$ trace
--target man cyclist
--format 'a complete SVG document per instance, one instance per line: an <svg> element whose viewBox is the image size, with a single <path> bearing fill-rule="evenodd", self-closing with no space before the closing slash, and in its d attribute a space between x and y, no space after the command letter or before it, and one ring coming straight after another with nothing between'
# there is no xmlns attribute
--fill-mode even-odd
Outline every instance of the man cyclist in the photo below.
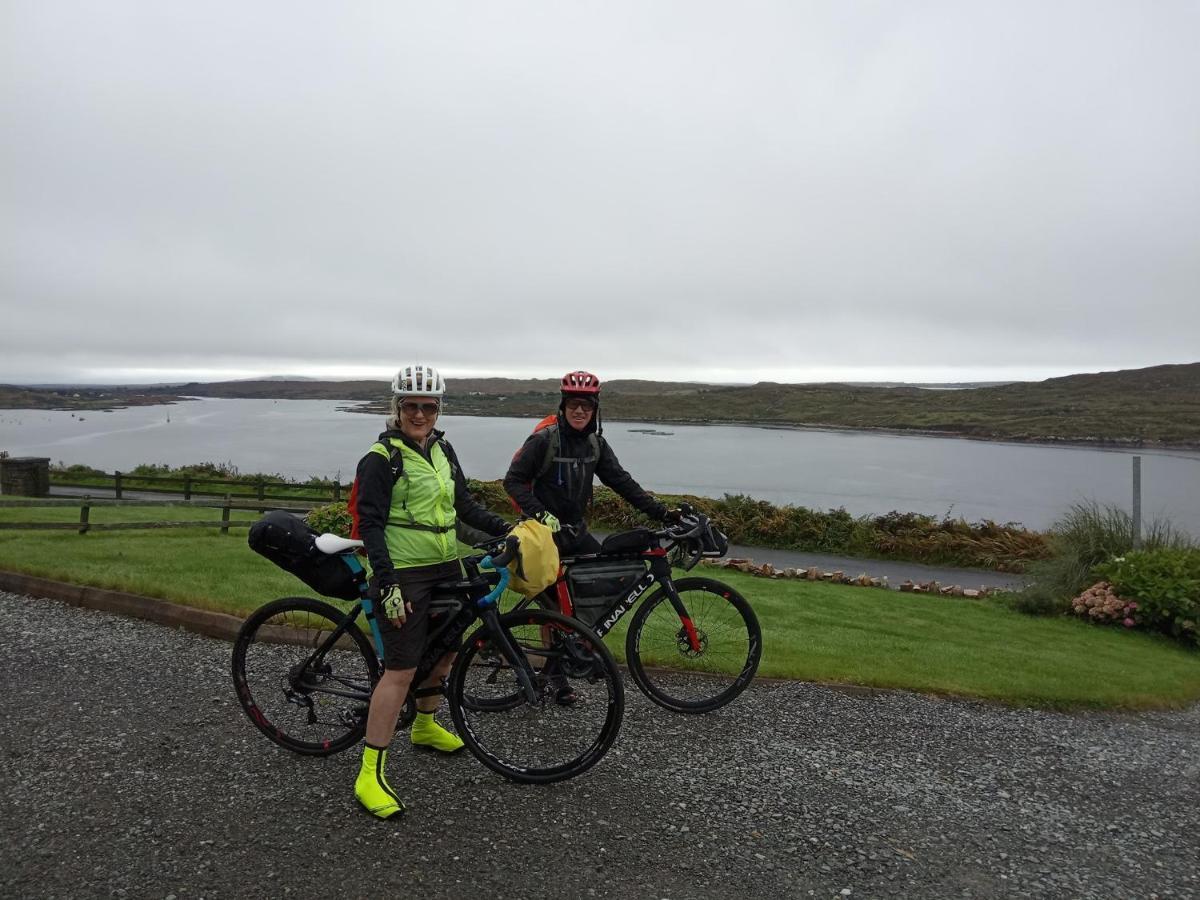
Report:
<svg viewBox="0 0 1200 900"><path fill-rule="evenodd" d="M678 512L669 509L641 487L621 465L602 433L600 422L600 380L593 374L580 370L567 373L560 381L561 399L555 422L537 430L529 437L513 459L503 482L505 490L523 513L541 520L557 533L556 541L563 556L597 552L601 545L587 530L587 514L592 498L594 476L649 518L659 521L678 518ZM571 526L560 532L559 525Z"/></svg>

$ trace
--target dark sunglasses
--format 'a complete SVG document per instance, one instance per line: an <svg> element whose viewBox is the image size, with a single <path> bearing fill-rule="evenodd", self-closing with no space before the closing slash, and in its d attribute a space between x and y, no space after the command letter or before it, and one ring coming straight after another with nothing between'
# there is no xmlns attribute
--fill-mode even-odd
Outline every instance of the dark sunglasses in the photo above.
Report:
<svg viewBox="0 0 1200 900"><path fill-rule="evenodd" d="M440 409L440 404L436 402L423 402L405 401L400 404L401 411L410 416L415 415L419 412L427 416L434 416L438 414Z"/></svg>
<svg viewBox="0 0 1200 900"><path fill-rule="evenodd" d="M567 400L564 405L564 409L569 409L584 408L588 410L593 410L596 406L591 400L582 398L573 398Z"/></svg>

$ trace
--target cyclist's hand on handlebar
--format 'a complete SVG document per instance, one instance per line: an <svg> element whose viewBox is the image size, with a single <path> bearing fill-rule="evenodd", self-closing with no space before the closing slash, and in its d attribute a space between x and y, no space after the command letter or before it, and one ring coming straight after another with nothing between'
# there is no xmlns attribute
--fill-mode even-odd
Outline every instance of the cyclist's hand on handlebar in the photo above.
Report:
<svg viewBox="0 0 1200 900"><path fill-rule="evenodd" d="M681 523L684 517L684 511L680 508L672 508L666 510L663 515L663 521L668 524L677 525Z"/></svg>
<svg viewBox="0 0 1200 900"><path fill-rule="evenodd" d="M553 534L561 530L562 526L558 518L548 511L543 511L533 517L548 528Z"/></svg>
<svg viewBox="0 0 1200 900"><path fill-rule="evenodd" d="M390 620L395 627L400 628L404 623L408 614L412 612L411 603L405 600L399 584L382 584L380 588L383 612L386 618Z"/></svg>

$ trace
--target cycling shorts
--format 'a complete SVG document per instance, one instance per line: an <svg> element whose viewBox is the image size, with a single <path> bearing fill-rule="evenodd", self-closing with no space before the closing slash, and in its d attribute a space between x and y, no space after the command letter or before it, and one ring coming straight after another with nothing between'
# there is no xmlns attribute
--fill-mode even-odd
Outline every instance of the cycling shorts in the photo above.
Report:
<svg viewBox="0 0 1200 900"><path fill-rule="evenodd" d="M376 581L372 578L371 591L384 648L384 665L387 670L416 668L424 652L428 631L430 602L436 585L447 582L453 582L462 580L462 571L458 562L445 562L431 565L394 570L405 601L413 607L401 627L397 628L383 615Z"/></svg>

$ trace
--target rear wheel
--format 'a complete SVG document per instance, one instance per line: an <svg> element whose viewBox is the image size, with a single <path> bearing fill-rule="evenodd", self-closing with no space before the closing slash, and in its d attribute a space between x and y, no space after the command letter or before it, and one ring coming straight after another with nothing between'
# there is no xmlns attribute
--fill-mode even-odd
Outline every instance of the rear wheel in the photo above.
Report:
<svg viewBox="0 0 1200 900"><path fill-rule="evenodd" d="M662 586L644 600L633 616L626 638L626 656L629 670L638 686L651 700L670 710L686 713L704 713L729 703L747 687L757 671L761 654L761 631L751 605L731 587L710 578L685 578L674 583L695 633L695 644L686 622L682 621Z"/></svg>
<svg viewBox="0 0 1200 900"><path fill-rule="evenodd" d="M371 690L380 677L379 663L371 643L355 623L347 621L349 615L329 604L309 598L284 598L264 605L245 621L233 645L232 674L239 702L255 726L276 744L298 753L325 756L345 750L363 738ZM340 628L336 643L330 641Z"/></svg>
<svg viewBox="0 0 1200 900"><path fill-rule="evenodd" d="M499 624L508 640L528 662L536 694L532 702L526 697L516 671L502 651L500 641L485 627L477 629L466 641L451 671L448 689L449 706L460 738L484 765L516 782L547 783L575 777L602 759L619 732L624 706L623 688L617 664L599 637L579 622L553 612L528 609L499 616ZM564 706L556 701L564 677L573 690L575 701Z"/></svg>

